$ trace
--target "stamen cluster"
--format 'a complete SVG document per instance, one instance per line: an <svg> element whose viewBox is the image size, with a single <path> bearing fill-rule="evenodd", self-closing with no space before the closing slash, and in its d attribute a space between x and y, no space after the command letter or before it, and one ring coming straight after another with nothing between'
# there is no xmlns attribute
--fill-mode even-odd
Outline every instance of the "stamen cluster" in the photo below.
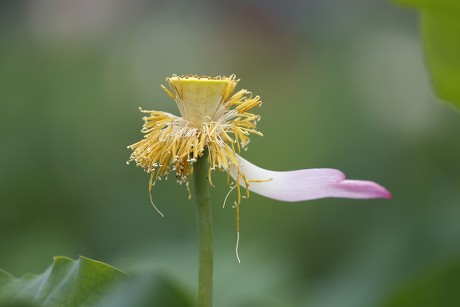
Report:
<svg viewBox="0 0 460 307"><path fill-rule="evenodd" d="M260 115L255 115L249 112L252 108L261 106L262 102L259 96L254 96L247 90L243 89L233 93L238 82L235 75L213 77L192 75L178 76L174 75L166 79L169 88L162 86L166 93L175 100L181 113L180 117L169 113L158 111L140 110L146 114L141 132L145 134L143 139L129 146L133 151L128 162L133 161L150 174L149 191L157 181L167 177L173 171L179 184L185 183L190 196L189 177L193 170L193 164L207 149L209 166L208 176L211 186L212 182L211 172L216 169L223 171L235 170L237 182L243 181L248 187L247 179L241 171L236 155L242 149L246 149L250 141L250 134L262 135L256 128L257 123L260 119ZM238 185L238 204L241 198L241 194Z"/></svg>

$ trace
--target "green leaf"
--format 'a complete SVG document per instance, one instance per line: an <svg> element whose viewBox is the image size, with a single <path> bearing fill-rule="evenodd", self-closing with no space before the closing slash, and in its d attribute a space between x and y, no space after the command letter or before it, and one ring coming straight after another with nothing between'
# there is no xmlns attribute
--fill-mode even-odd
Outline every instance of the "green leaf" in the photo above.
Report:
<svg viewBox="0 0 460 307"><path fill-rule="evenodd" d="M416 6L419 10L422 33L426 58L432 81L436 92L439 97L452 103L460 108L460 0L393 0L402 5Z"/></svg>
<svg viewBox="0 0 460 307"><path fill-rule="evenodd" d="M27 274L19 278L15 278L9 274L0 270L0 306L95 306L114 286L118 282L126 275L117 269L106 264L83 257L75 260L65 257L55 257L54 262L44 273L37 275Z"/></svg>
<svg viewBox="0 0 460 307"><path fill-rule="evenodd" d="M26 274L20 278L16 278L0 269L0 307L34 307L41 306L45 307L64 306L121 307L140 307L173 306L190 307L194 306L189 296L181 287L162 275L151 273L144 273L128 277L119 270L109 265L83 257L75 260L65 257L54 257L54 263L43 273L38 275Z"/></svg>

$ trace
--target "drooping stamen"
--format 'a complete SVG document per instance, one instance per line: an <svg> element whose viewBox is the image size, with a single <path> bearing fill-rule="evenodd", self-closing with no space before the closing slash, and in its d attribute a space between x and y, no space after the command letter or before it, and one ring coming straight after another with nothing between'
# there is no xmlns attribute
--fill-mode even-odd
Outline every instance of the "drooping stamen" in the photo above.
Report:
<svg viewBox="0 0 460 307"><path fill-rule="evenodd" d="M231 193L237 186L235 184L234 186L230 186L230 189L228 193L227 193L225 198L224 199L222 208L225 208L226 202L228 198Z"/></svg>
<svg viewBox="0 0 460 307"><path fill-rule="evenodd" d="M163 219L164 215L158 208L157 208L153 202L152 197L151 191L150 193L149 191L149 196L151 204L154 208L160 215Z"/></svg>
<svg viewBox="0 0 460 307"><path fill-rule="evenodd" d="M153 171L150 176L149 183L149 196L150 202L155 209L160 215L163 219L164 215L163 214L155 205L152 198L152 189L156 182L157 181L153 181L154 173Z"/></svg>
<svg viewBox="0 0 460 307"><path fill-rule="evenodd" d="M236 256L239 264L240 263L241 263L239 255L239 242L240 224L240 212L239 207L240 209L239 202L238 205L235 201L236 213L236 220L237 236L236 249L235 247Z"/></svg>
<svg viewBox="0 0 460 307"><path fill-rule="evenodd" d="M239 255L239 240L240 234L238 230L237 235L236 248L235 252L236 250L236 255L238 263L241 263Z"/></svg>

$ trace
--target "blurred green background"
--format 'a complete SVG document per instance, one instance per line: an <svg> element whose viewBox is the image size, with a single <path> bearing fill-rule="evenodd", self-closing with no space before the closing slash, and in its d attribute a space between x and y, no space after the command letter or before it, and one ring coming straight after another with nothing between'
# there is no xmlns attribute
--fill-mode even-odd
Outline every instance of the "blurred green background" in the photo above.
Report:
<svg viewBox="0 0 460 307"><path fill-rule="evenodd" d="M254 137L244 157L261 167L278 170L320 167L339 168L351 179L368 179L381 183L393 193L393 200L359 200L325 199L291 205L253 195L242 203L240 254L243 263L238 264L235 255L235 213L231 206L220 208L228 189L225 174L215 175L217 185L213 190L215 235L215 306L446 306L460 299L456 289L460 288L460 113L435 98L426 73L415 12L404 10L384 0L244 1L207 1L39 0L0 2L0 267L17 276L27 272L41 273L57 254L76 258L79 254L115 265L126 272L160 271L177 281L193 297L197 268L194 202L188 201L186 189L172 180L157 183L152 196L166 218L161 218L150 205L147 191L148 175L138 168L124 164L131 152L125 147L141 138L141 107L179 114L175 104L159 87L170 74L236 74L241 80L239 86L261 96L265 103L260 109L262 138Z"/></svg>

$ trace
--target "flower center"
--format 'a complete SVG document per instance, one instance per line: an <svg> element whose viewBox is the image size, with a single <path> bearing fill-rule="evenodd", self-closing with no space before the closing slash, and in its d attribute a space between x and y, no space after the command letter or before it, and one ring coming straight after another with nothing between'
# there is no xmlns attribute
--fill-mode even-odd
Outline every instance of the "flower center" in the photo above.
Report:
<svg viewBox="0 0 460 307"><path fill-rule="evenodd" d="M225 78L221 79L206 77L177 77L175 76L168 79L170 84L174 89L175 94L174 96L182 117L196 127L201 127L202 122L208 122L212 120L216 112L224 101L224 97L227 98L227 92L229 89L234 87L235 80Z"/></svg>

